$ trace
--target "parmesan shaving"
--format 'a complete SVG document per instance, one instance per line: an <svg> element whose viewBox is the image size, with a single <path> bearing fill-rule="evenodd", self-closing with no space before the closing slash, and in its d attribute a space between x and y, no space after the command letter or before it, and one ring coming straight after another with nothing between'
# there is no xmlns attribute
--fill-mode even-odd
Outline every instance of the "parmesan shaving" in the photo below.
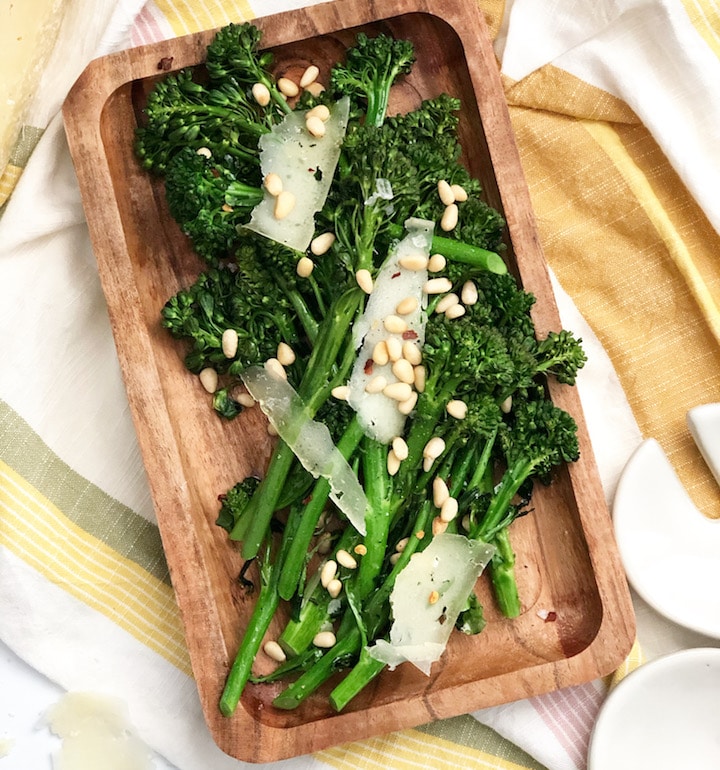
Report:
<svg viewBox="0 0 720 770"><path fill-rule="evenodd" d="M259 404L263 412L282 439L292 450L305 469L316 478L322 476L328 480L331 488L330 498L346 516L354 528L361 534L365 534L365 515L367 500L364 491L352 469L334 443L327 427L322 423L314 420L307 415L304 402L289 383L266 367L251 367L242 373L242 379L248 391Z"/></svg>
<svg viewBox="0 0 720 770"><path fill-rule="evenodd" d="M390 599L394 621L390 631L390 641L380 640L366 649L372 657L387 664L391 670L401 663L410 662L428 676L432 665L441 657L460 613L464 608L478 578L494 553L494 547L483 542L471 540L461 535L444 533L435 537L424 551L414 554L407 565L397 576ZM436 601L429 601L433 591L439 595Z"/></svg>
<svg viewBox="0 0 720 770"><path fill-rule="evenodd" d="M314 214L322 209L334 175L347 125L350 101L345 97L334 105L325 124L325 135L318 139L307 131L304 111L291 112L267 134L263 135L259 142L262 177L276 173L282 181L283 191L291 193L295 200L295 207L281 219L275 217L276 198L266 191L263 200L253 209L248 229L301 252L307 249L313 237L315 228Z"/></svg>
<svg viewBox="0 0 720 770"><path fill-rule="evenodd" d="M366 366L377 343L389 337L404 341L402 333L389 334L383 324L385 318L394 314L399 301L413 296L417 301L416 309L404 317L410 337L420 348L424 341L427 299L422 289L427 279L427 270L412 270L402 267L398 261L404 257L416 255L429 256L434 226L432 222L418 219L408 219L405 224L407 235L393 250L376 276L373 290L367 302L365 310L353 327L353 340L359 349L349 383L349 402L356 412L365 432L374 439L386 444L403 432L406 416L398 410L397 402L382 393L368 393L365 387L375 376L383 376L389 384L396 380L392 372L392 362L382 365L374 364L369 370Z"/></svg>

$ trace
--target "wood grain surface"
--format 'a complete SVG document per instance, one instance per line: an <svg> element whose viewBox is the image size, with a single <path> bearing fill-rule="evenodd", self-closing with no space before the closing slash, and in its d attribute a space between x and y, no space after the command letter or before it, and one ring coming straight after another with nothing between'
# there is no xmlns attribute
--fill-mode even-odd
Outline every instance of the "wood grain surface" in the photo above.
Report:
<svg viewBox="0 0 720 770"><path fill-rule="evenodd" d="M523 614L512 622L498 615L482 579L477 588L485 603L488 627L476 638L456 634L429 679L407 664L380 676L341 715L331 711L322 691L293 713L272 708L276 685L248 685L235 716L226 719L219 713L218 700L254 600L240 589L237 578L243 560L216 521L219 495L250 472L262 472L272 447L261 415L251 409L229 424L218 419L196 377L184 370L181 347L160 327L160 309L171 295L192 282L202 267L167 211L161 185L141 170L133 155L133 139L147 91L164 72L202 64L212 31L121 52L92 62L78 80L64 105L64 118L121 365L205 717L215 741L226 753L249 762L268 762L581 683L610 672L622 662L634 639L633 611L577 393L574 388L551 385L553 399L578 421L582 457L533 497L534 513L513 524ZM274 50L277 74L298 75L311 62L321 67L321 82L360 29L372 34L382 31L414 41L419 58L414 69L393 91L390 111L401 112L418 105L422 99L447 92L463 100L460 128L464 164L482 181L487 201L503 212L508 224L507 261L526 289L538 297L533 316L540 336L560 325L492 49L482 15L474 0L439 4L430 0L344 0L259 19L264 46ZM546 623L538 612L552 610L557 620Z"/></svg>

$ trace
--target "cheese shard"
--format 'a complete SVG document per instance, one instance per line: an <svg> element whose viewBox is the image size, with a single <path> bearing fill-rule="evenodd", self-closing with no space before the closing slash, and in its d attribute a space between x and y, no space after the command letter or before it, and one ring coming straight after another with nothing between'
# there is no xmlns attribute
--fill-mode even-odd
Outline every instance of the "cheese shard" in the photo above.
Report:
<svg viewBox="0 0 720 770"><path fill-rule="evenodd" d="M383 376L389 384L396 379L392 372L392 361L386 364L367 366L377 343L390 337L396 338L401 344L409 340L420 348L424 341L427 297L422 291L428 276L427 269L413 270L400 266L400 260L409 256L428 258L433 235L434 222L413 218L405 222L407 234L393 249L375 278L373 290L368 299L364 313L356 322L353 328L354 343L359 349L348 385L350 389L348 401L355 411L366 434L385 445L403 433L406 416L399 411L397 402L382 393L368 393L364 388L375 376ZM396 313L398 302L411 296L417 300L417 309L402 317L408 328L407 333L389 333L382 324L385 318Z"/></svg>
<svg viewBox="0 0 720 770"><path fill-rule="evenodd" d="M493 546L452 533L443 533L435 537L424 551L413 554L405 568L397 576L390 598L393 617L389 642L381 639L367 649L371 657L387 664L391 670L401 663L408 661L429 676L432 664L441 657L460 613L464 608L478 578L492 557L495 550Z"/></svg>
<svg viewBox="0 0 720 770"><path fill-rule="evenodd" d="M53 49L67 2L62 0L0 0L0 17L4 21L0 28L0 176L10 160L12 150L42 74L43 69Z"/></svg>
<svg viewBox="0 0 720 770"><path fill-rule="evenodd" d="M246 228L300 252L306 251L313 237L315 229L314 214L322 209L332 182L348 122L349 100L346 96L330 108L330 116L325 124L325 135L318 139L307 131L304 111L293 111L259 141L261 167L263 178L276 173L282 181L283 190L292 193L295 199L295 207L280 220L275 217L276 198L266 191L264 198L253 210L250 221Z"/></svg>
<svg viewBox="0 0 720 770"><path fill-rule="evenodd" d="M351 467L335 445L328 429L323 423L311 419L306 413L303 401L289 383L267 368L254 366L246 370L241 377L248 391L256 400L278 434L288 445L306 470L316 478L322 476L329 481L331 491L330 498L346 516L354 528L361 534L365 534L365 516L367 501L364 491Z"/></svg>
<svg viewBox="0 0 720 770"><path fill-rule="evenodd" d="M54 762L54 767L71 770L152 770L154 764L150 748L132 733L127 706L121 699L88 692L68 692L50 708L46 716L51 731L62 739L62 747Z"/></svg>

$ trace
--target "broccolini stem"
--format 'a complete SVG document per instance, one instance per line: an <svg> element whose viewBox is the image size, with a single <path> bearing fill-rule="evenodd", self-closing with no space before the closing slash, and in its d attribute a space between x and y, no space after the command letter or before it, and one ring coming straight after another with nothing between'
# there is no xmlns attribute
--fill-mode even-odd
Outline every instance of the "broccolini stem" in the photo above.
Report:
<svg viewBox="0 0 720 770"><path fill-rule="evenodd" d="M314 692L336 671L339 661L346 657L357 653L361 640L361 636L351 612L346 612L338 632L338 642L331 648L313 665L273 700L273 705L278 708L290 710L297 707Z"/></svg>
<svg viewBox="0 0 720 770"><path fill-rule="evenodd" d="M279 591L282 598L289 600L295 592L302 574L306 554L316 526L330 494L330 484L326 478L319 478L311 491L310 499L304 507L300 523L290 547L286 558L281 566L281 574L279 586ZM357 447L363 435L363 428L354 416L336 446L346 460L350 458Z"/></svg>
<svg viewBox="0 0 720 770"><path fill-rule="evenodd" d="M250 559L256 556L265 537L273 514L277 508L277 503L283 488L284 481L293 463L295 455L290 447L280 439L277 444L273 453L266 473L254 494L250 504L254 509L253 516L249 517L243 539L242 554L245 559Z"/></svg>
<svg viewBox="0 0 720 770"><path fill-rule="evenodd" d="M365 518L367 531L364 541L367 551L362 557L355 578L353 590L356 596L362 600L372 589L381 569L385 556L391 519L392 503L392 481L387 471L387 447L379 442L366 437L363 442L363 477L365 481L365 490L368 501L368 507Z"/></svg>
<svg viewBox="0 0 720 770"><path fill-rule="evenodd" d="M367 648L363 648L360 653L359 660L353 668L331 692L329 696L329 700L332 707L339 712L385 668L385 663L374 658L367 652Z"/></svg>
<svg viewBox="0 0 720 770"><path fill-rule="evenodd" d="M508 527L504 527L497 532L493 541L496 551L490 563L490 575L494 591L495 598L500 609L505 616L511 618L518 617L521 612L521 607L517 585L514 572L515 554L509 539Z"/></svg>
<svg viewBox="0 0 720 770"><path fill-rule="evenodd" d="M507 274L507 266L499 254L458 240L435 235L432 240L431 249L433 253L440 253L449 260L476 267L497 274ZM388 232L394 238L401 238L403 234L403 229L400 225L388 224Z"/></svg>

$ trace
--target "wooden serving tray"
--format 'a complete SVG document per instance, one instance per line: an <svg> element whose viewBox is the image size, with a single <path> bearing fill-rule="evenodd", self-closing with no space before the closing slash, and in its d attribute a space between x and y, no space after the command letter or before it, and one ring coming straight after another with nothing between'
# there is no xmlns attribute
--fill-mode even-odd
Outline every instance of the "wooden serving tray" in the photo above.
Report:
<svg viewBox="0 0 720 770"><path fill-rule="evenodd" d="M111 55L92 62L74 86L64 106L64 118L130 402L206 720L217 744L228 754L250 762L268 762L585 682L611 671L622 662L634 639L634 616L576 389L551 384L554 401L577 418L582 457L533 497L534 513L513 524L523 614L512 622L497 615L482 578L478 586L489 624L476 638L456 634L429 679L408 664L381 675L341 714L332 713L322 692L291 713L271 706L278 685L249 685L233 718L221 717L217 703L253 603L236 582L243 561L224 531L215 525L219 495L245 475L262 470L272 448L262 418L252 409L230 424L216 417L197 379L184 369L181 348L160 326L160 310L169 297L192 282L202 267L167 212L161 185L141 170L133 155L133 138L147 90L167 71L200 64L214 33L210 31ZM358 31L385 32L414 41L418 57L414 70L394 91L391 110L403 111L445 91L462 99L461 136L466 166L482 181L488 202L503 212L508 224L507 261L526 289L538 296L534 317L539 335L561 328L486 26L475 0L439 4L430 0L345 0L258 19L265 47L274 49L278 73L299 74L310 62L321 66L321 82Z"/></svg>

